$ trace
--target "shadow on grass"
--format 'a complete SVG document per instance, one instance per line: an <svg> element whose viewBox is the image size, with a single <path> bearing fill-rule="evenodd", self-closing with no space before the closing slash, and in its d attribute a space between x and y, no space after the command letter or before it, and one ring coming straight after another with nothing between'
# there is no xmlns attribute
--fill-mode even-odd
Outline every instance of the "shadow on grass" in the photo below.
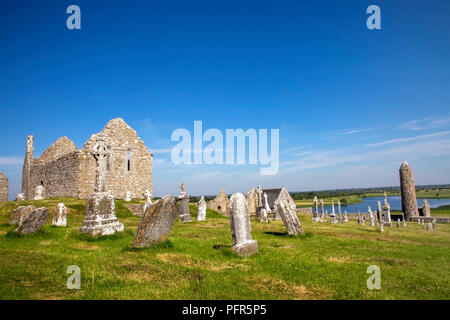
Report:
<svg viewBox="0 0 450 320"><path fill-rule="evenodd" d="M150 244L148 247L134 247L130 244L126 246L123 250L123 252L139 252L147 250L155 250L155 249L159 250L164 249L162 250L169 249L173 249L174 247L173 243L169 240L167 240L163 242Z"/></svg>
<svg viewBox="0 0 450 320"><path fill-rule="evenodd" d="M43 237L47 237L52 234L48 230L42 229L41 229L34 233L26 234L21 234L17 232L14 231L15 227L13 230L8 231L5 235L6 238L12 238L10 239L19 238L28 238Z"/></svg>
<svg viewBox="0 0 450 320"><path fill-rule="evenodd" d="M127 229L126 229L122 232L117 232L111 235L107 235L94 237L89 234L80 232L79 230L75 230L70 233L70 237L77 240L89 242L100 241L116 240L125 238L134 235L134 231Z"/></svg>
<svg viewBox="0 0 450 320"><path fill-rule="evenodd" d="M312 237L313 237L313 234L311 232L307 232L303 234L294 235L290 235L286 232L277 232L265 231L264 234L271 235L279 237L292 238L306 239Z"/></svg>

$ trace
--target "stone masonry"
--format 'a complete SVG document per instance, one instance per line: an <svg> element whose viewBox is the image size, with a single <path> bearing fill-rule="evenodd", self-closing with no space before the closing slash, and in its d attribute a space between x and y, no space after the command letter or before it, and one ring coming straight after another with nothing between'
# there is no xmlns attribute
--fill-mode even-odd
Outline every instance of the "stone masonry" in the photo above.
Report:
<svg viewBox="0 0 450 320"><path fill-rule="evenodd" d="M7 177L0 171L0 201L8 201L8 194L9 182Z"/></svg>
<svg viewBox="0 0 450 320"><path fill-rule="evenodd" d="M225 216L229 216L230 214L230 200L229 200L225 190L221 189L216 197L208 203L207 207L220 213Z"/></svg>
<svg viewBox="0 0 450 320"><path fill-rule="evenodd" d="M131 198L141 198L146 189L153 190L152 172L153 156L134 130L120 117L109 121L100 133L92 135L84 145L82 149L78 149L72 141L66 137L60 138L43 152L41 156L35 159L33 154L34 150L34 138L31 134L27 139L26 153L23 167L22 184L22 191L27 200L33 199L36 186L40 185L45 187L45 198L62 197L76 197L84 199L94 192L96 177L96 161L91 151L99 139L106 143L109 153L107 161L106 175L104 183L106 192L110 193L113 197L121 199L125 198L127 191L131 192Z"/></svg>
<svg viewBox="0 0 450 320"><path fill-rule="evenodd" d="M406 220L408 220L414 216L418 216L419 214L417 203L415 186L413 173L411 168L407 162L404 161L399 169L400 183L401 194L402 210L404 212Z"/></svg>

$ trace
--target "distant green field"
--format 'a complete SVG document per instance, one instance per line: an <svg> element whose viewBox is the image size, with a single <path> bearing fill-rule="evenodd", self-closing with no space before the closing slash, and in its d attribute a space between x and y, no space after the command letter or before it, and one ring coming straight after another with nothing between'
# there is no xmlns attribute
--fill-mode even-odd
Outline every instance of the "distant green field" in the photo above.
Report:
<svg viewBox="0 0 450 320"><path fill-rule="evenodd" d="M0 299L236 299L450 299L450 224L438 224L435 232L429 232L410 222L406 228L387 227L384 233L368 226L361 226L353 221L343 225L312 223L310 215L299 215L306 235L291 238L286 234L284 225L279 220L264 224L251 220L252 235L259 243L259 254L242 259L233 253L229 219L211 210L207 211L207 221L186 224L176 223L166 244L146 249L132 249L130 245L140 218L132 215L123 205L123 201L116 201L117 215L126 228L121 234L94 239L79 234L78 230L84 217L85 201L75 199L61 199L69 207L68 228L50 227L50 221L35 235L19 236L13 232L15 227L7 224L11 209L19 205L15 202L0 203ZM70 264L81 267L81 290L68 290L65 284L69 275L65 271ZM367 269L372 264L381 268L381 290L369 290L366 285ZM60 199L54 199L27 203L49 207L51 212ZM195 216L196 206L191 205L191 211Z"/></svg>

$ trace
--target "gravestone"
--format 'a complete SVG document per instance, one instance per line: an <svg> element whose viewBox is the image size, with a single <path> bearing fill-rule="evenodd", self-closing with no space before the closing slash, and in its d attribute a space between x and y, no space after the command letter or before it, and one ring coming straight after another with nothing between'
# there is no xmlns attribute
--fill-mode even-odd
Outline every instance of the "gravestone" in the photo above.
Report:
<svg viewBox="0 0 450 320"><path fill-rule="evenodd" d="M251 234L250 222L246 200L244 195L240 193L236 193L232 195L230 202L230 221L233 244L232 250L240 256L249 256L254 254L258 252L258 246L257 241L253 240Z"/></svg>
<svg viewBox="0 0 450 320"><path fill-rule="evenodd" d="M203 195L201 198L198 202L197 205L197 221L205 221L206 219L206 202Z"/></svg>
<svg viewBox="0 0 450 320"><path fill-rule="evenodd" d="M147 188L143 194L143 195L146 200L146 201L144 205L142 215L144 215L147 210L152 204L152 194L150 190L148 189Z"/></svg>
<svg viewBox="0 0 450 320"><path fill-rule="evenodd" d="M296 213L296 210L292 208L285 202L278 199L274 202L274 207L278 209L276 210L278 211L283 222L286 228L289 235L292 235L303 234L304 232L302 228L299 220Z"/></svg>
<svg viewBox="0 0 450 320"><path fill-rule="evenodd" d="M20 234L29 234L37 232L47 221L49 217L49 213L47 208L38 208L29 213L14 231Z"/></svg>
<svg viewBox="0 0 450 320"><path fill-rule="evenodd" d="M385 220L385 224L386 224L389 226L393 225L392 224L390 210L390 206L387 200L387 195L385 191L384 193L384 201L382 209L383 209L384 216Z"/></svg>
<svg viewBox="0 0 450 320"><path fill-rule="evenodd" d="M398 217L397 222L397 227L400 227L400 220Z"/></svg>
<svg viewBox="0 0 450 320"><path fill-rule="evenodd" d="M423 201L423 206L422 211L424 216L427 217L431 217L431 213L430 206L427 200L425 198Z"/></svg>
<svg viewBox="0 0 450 320"><path fill-rule="evenodd" d="M436 219L435 217L432 221L433 226L433 230L435 230L436 224Z"/></svg>
<svg viewBox="0 0 450 320"><path fill-rule="evenodd" d="M127 191L125 195L124 201L128 202L132 201L132 196L131 191Z"/></svg>
<svg viewBox="0 0 450 320"><path fill-rule="evenodd" d="M93 147L93 155L97 161L96 174L96 179L95 192L86 198L86 214L80 230L80 232L89 234L94 237L114 234L116 232L122 232L124 228L123 224L119 223L115 213L115 206L114 197L107 192L104 192L105 188L104 181L106 175L107 163L107 157L109 153L108 149L104 141L99 140Z"/></svg>
<svg viewBox="0 0 450 320"><path fill-rule="evenodd" d="M16 196L16 201L21 201L25 200L25 198L24 193L18 193Z"/></svg>
<svg viewBox="0 0 450 320"><path fill-rule="evenodd" d="M34 200L43 200L44 198L44 194L45 190L43 186L41 185L37 185L35 189L35 193Z"/></svg>
<svg viewBox="0 0 450 320"><path fill-rule="evenodd" d="M342 216L341 207L341 203L339 199L338 201L338 207L339 219L342 223Z"/></svg>
<svg viewBox="0 0 450 320"><path fill-rule="evenodd" d="M179 218L182 223L186 223L193 222L192 217L189 210L189 196L186 192L184 183L182 183L180 187L181 188L181 192L178 198L180 202L180 213Z"/></svg>
<svg viewBox="0 0 450 320"><path fill-rule="evenodd" d="M361 216L360 211L360 210L357 211L358 219L358 224L362 224Z"/></svg>
<svg viewBox="0 0 450 320"><path fill-rule="evenodd" d="M428 223L427 226L427 230L430 231L434 231L433 224L432 223Z"/></svg>
<svg viewBox="0 0 450 320"><path fill-rule="evenodd" d="M320 217L318 210L318 200L317 196L315 196L313 202L315 210L313 214L313 218L317 218L316 219Z"/></svg>
<svg viewBox="0 0 450 320"><path fill-rule="evenodd" d="M266 214L271 213L272 211L269 206L268 202L267 198L268 200L268 196L265 192L264 194L264 209L266 210Z"/></svg>
<svg viewBox="0 0 450 320"><path fill-rule="evenodd" d="M166 195L151 205L144 214L139 224L134 238L132 244L133 247L148 247L154 244L166 241L175 222L177 215L176 198L171 195Z"/></svg>
<svg viewBox="0 0 450 320"><path fill-rule="evenodd" d="M19 225L27 218L29 214L35 210L37 210L35 206L29 205L31 206L20 206L12 211L12 213L9 220L9 224L12 225L16 224Z"/></svg>
<svg viewBox="0 0 450 320"><path fill-rule="evenodd" d="M66 227L67 223L67 208L63 203L59 203L55 208L53 215L52 225L57 226L61 226Z"/></svg>
<svg viewBox="0 0 450 320"><path fill-rule="evenodd" d="M262 208L260 212L260 222L263 223L268 223L268 214L265 208Z"/></svg>

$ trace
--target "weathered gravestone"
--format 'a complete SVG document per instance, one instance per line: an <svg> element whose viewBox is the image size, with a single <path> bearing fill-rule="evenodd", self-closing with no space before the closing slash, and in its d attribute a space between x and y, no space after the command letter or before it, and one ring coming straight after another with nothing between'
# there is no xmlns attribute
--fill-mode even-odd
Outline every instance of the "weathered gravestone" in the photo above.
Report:
<svg viewBox="0 0 450 320"><path fill-rule="evenodd" d="M132 244L133 247L148 247L154 244L166 241L175 222L177 215L176 198L171 195L167 195L158 200L149 207L142 218L135 235Z"/></svg>
<svg viewBox="0 0 450 320"><path fill-rule="evenodd" d="M268 214L265 208L262 208L260 211L260 222L263 223L268 223Z"/></svg>
<svg viewBox="0 0 450 320"><path fill-rule="evenodd" d="M132 201L132 196L131 191L127 191L124 198L124 201L128 202Z"/></svg>
<svg viewBox="0 0 450 320"><path fill-rule="evenodd" d="M274 204L275 208L277 208L281 218L286 228L289 235L296 235L300 233L303 234L304 232L302 228L299 220L297 216L296 211L294 208L292 208L283 201L276 200Z"/></svg>
<svg viewBox="0 0 450 320"><path fill-rule="evenodd" d="M53 215L52 225L57 226L61 226L65 227L67 224L67 208L63 203L59 203L55 208Z"/></svg>
<svg viewBox="0 0 450 320"><path fill-rule="evenodd" d="M256 240L252 240L249 215L247 203L244 195L240 193L236 193L231 196L230 202L230 219L231 231L233 243L233 251L237 253L240 256L249 256L254 254L258 252L258 245Z"/></svg>
<svg viewBox="0 0 450 320"><path fill-rule="evenodd" d="M47 221L49 217L49 213L47 208L38 208L29 213L25 218L15 230L15 232L18 232L20 234L28 234L37 232Z"/></svg>
<svg viewBox="0 0 450 320"><path fill-rule="evenodd" d="M20 225L22 221L24 221L30 213L36 209L37 208L31 205L29 206L20 206L12 211L9 222L10 226L15 224Z"/></svg>
<svg viewBox="0 0 450 320"><path fill-rule="evenodd" d="M178 197L178 198L180 202L180 213L179 218L182 223L184 223L193 222L192 217L189 210L189 196L186 192L184 183L182 183L180 187L182 191Z"/></svg>
<svg viewBox="0 0 450 320"><path fill-rule="evenodd" d="M18 193L16 196L16 201L21 201L25 200L25 198L24 193Z"/></svg>
<svg viewBox="0 0 450 320"><path fill-rule="evenodd" d="M115 204L113 195L109 194L108 192L104 192L104 182L106 174L107 162L107 157L109 153L108 149L104 141L97 141L93 149L93 154L97 161L97 170L95 192L86 199L86 214L80 230L83 233L87 233L94 237L113 234L124 230L124 226L120 223L115 213Z"/></svg>
<svg viewBox="0 0 450 320"><path fill-rule="evenodd" d="M146 200L145 205L144 203L142 215L144 215L147 210L152 204L152 194L150 190L148 189L147 188L143 194L143 195Z"/></svg>
<svg viewBox="0 0 450 320"><path fill-rule="evenodd" d="M201 198L198 202L197 205L197 221L205 221L206 219L206 213L207 205L203 195Z"/></svg>
<svg viewBox="0 0 450 320"><path fill-rule="evenodd" d="M35 189L35 193L34 200L43 200L44 198L44 194L45 190L43 186L42 185L38 185Z"/></svg>
<svg viewBox="0 0 450 320"><path fill-rule="evenodd" d="M431 211L430 206L427 200L425 199L424 198L423 203L422 212L425 217L431 217Z"/></svg>
<svg viewBox="0 0 450 320"><path fill-rule="evenodd" d="M430 231L434 231L434 228L432 223L428 223L427 226L427 230Z"/></svg>

